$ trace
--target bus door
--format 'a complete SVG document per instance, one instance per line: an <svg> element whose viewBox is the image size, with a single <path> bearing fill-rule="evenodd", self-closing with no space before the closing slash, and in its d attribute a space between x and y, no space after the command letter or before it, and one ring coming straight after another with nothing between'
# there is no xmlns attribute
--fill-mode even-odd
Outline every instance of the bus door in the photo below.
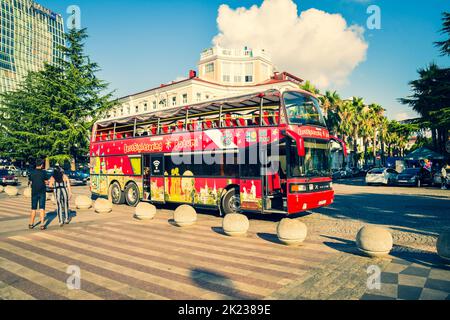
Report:
<svg viewBox="0 0 450 320"><path fill-rule="evenodd" d="M165 193L164 160L164 154L158 154L156 155L151 155L151 169L150 186L151 202L165 203Z"/></svg>
<svg viewBox="0 0 450 320"><path fill-rule="evenodd" d="M151 190L150 189L150 180L151 174L150 176L151 170L151 155L144 154L142 157L143 157L142 161L143 167L142 171L143 175L143 200L146 201L150 201Z"/></svg>
<svg viewBox="0 0 450 320"><path fill-rule="evenodd" d="M260 144L261 173L263 200L263 207L265 211L279 211L283 210L283 182L285 178L283 168L283 161L281 161L282 154L280 149L275 150L273 146Z"/></svg>

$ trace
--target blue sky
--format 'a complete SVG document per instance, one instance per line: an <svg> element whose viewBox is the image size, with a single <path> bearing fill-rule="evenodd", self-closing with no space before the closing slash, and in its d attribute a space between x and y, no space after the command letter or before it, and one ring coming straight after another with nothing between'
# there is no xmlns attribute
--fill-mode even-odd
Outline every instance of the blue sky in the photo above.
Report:
<svg viewBox="0 0 450 320"><path fill-rule="evenodd" d="M187 76L188 70L196 67L200 52L211 45L212 38L218 33L216 18L218 7L222 4L226 4L233 8L260 5L263 0L255 1L214 0L154 1L132 0L126 1L98 0L93 1L83 0L38 0L39 3L67 17L66 9L69 5L76 4L82 9L82 26L87 27L90 35L87 45L87 51L93 60L99 63L102 69L100 76L111 84L110 88L116 90L116 96L122 96L147 89L171 81L180 76ZM377 102L387 108L389 118L415 116L410 108L397 103L397 98L409 95L408 81L417 78L416 70L434 61L443 66L450 66L450 58L440 57L437 49L433 47L433 42L441 38L438 31L441 27L441 12L450 10L450 2L445 0L381 0L377 1L361 0L296 0L299 11L315 8L331 13L340 13L349 24L356 24L365 28L364 38L369 45L366 60L353 70L345 85L336 88L342 97L363 96L367 103ZM381 30L367 30L366 21L368 17L366 10L370 4L376 4L381 8L382 20Z"/></svg>

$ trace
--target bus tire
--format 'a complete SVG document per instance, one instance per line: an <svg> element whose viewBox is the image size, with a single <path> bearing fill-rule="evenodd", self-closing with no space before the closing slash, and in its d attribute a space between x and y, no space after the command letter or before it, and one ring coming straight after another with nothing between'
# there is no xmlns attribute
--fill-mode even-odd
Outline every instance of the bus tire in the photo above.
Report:
<svg viewBox="0 0 450 320"><path fill-rule="evenodd" d="M225 194L222 198L221 203L221 210L224 216L228 214L236 213L240 213L241 212L240 207L240 197L239 192L234 188L230 188Z"/></svg>
<svg viewBox="0 0 450 320"><path fill-rule="evenodd" d="M125 199L127 204L132 207L136 207L140 201L140 195L139 190L136 184L134 183L130 183L126 186L125 191Z"/></svg>
<svg viewBox="0 0 450 320"><path fill-rule="evenodd" d="M125 203L125 196L121 189L119 184L118 182L114 182L114 183L110 185L109 192L109 197L113 204L120 205Z"/></svg>

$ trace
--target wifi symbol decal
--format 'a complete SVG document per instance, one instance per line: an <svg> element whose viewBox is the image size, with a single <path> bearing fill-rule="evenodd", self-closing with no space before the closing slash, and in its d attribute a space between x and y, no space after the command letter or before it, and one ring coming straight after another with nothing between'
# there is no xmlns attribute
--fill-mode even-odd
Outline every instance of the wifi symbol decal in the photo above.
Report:
<svg viewBox="0 0 450 320"><path fill-rule="evenodd" d="M157 160L156 159L153 163L154 166L156 171L157 171L161 163L161 162Z"/></svg>

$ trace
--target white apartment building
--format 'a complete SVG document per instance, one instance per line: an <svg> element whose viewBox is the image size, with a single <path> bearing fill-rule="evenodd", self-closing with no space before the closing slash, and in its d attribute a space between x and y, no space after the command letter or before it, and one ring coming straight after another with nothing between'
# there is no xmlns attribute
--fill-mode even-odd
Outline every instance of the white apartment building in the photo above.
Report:
<svg viewBox="0 0 450 320"><path fill-rule="evenodd" d="M198 73L191 70L187 79L177 81L124 97L120 98L117 106L111 109L107 115L108 118L116 118L156 111L163 109L194 104L211 100L255 92L259 92L274 89L297 89L303 80L286 72L277 73L269 55L265 50L253 50L248 48L240 49L226 49L216 46L202 52L198 66Z"/></svg>

